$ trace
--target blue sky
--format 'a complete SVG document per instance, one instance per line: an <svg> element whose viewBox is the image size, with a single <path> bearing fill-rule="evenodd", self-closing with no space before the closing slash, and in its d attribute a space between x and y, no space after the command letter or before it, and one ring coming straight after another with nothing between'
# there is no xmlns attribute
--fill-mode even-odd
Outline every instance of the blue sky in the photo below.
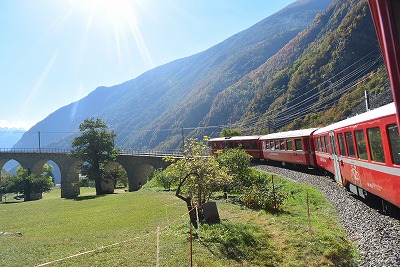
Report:
<svg viewBox="0 0 400 267"><path fill-rule="evenodd" d="M1 39L0 46L1 100L0 127L22 127L27 129L59 108L82 98L99 86L111 86L134 78L146 71L160 65L200 52L249 27L293 2L295 0L0 0L0 25Z"/></svg>

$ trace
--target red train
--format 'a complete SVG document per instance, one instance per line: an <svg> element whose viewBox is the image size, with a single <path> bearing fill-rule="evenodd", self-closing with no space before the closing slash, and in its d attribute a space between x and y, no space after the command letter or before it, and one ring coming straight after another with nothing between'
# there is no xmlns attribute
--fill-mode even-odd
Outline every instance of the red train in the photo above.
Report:
<svg viewBox="0 0 400 267"><path fill-rule="evenodd" d="M229 148L234 148L240 146L256 159L268 160L322 169L332 173L338 183L346 187L352 192L364 198L372 196L377 196L382 199L384 203L388 202L400 208L400 141L398 127L396 121L396 112L395 107L393 103L382 107L324 127L275 133L262 136L240 136L228 138L216 138L208 140L213 154L218 150Z"/></svg>

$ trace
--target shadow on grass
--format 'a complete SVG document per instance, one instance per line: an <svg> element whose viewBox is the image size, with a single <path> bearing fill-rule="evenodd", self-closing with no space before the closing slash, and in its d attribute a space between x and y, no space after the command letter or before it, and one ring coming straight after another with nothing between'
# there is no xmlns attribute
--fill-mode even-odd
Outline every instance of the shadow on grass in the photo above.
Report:
<svg viewBox="0 0 400 267"><path fill-rule="evenodd" d="M10 195L6 194L8 195L3 196L0 203L3 204L10 204L23 203L24 201L24 195Z"/></svg>
<svg viewBox="0 0 400 267"><path fill-rule="evenodd" d="M65 199L70 199L75 201L79 201L90 200L103 197L107 195L105 194L103 195L91 195L79 196L72 198L67 198Z"/></svg>
<svg viewBox="0 0 400 267"><path fill-rule="evenodd" d="M6 202L2 201L4 202L0 202L0 204L14 204L23 203L23 201L16 201L10 200L12 201L7 200Z"/></svg>
<svg viewBox="0 0 400 267"><path fill-rule="evenodd" d="M203 225L202 235L202 239L201 243L214 255L217 256L222 254L225 258L234 260L238 262L248 261L250 262L254 261L258 262L269 263L272 259L276 257L274 250L271 247L269 243L270 239L270 235L258 227L246 224L235 224L227 222L220 223L222 224Z"/></svg>

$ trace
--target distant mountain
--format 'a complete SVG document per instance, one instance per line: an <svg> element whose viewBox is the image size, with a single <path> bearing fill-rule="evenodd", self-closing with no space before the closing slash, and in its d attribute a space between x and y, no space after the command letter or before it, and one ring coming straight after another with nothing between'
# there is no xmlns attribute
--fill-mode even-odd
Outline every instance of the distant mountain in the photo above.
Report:
<svg viewBox="0 0 400 267"><path fill-rule="evenodd" d="M357 105L364 101L364 89L375 95L384 91L390 91L388 80L367 1L359 1L337 0L322 14L318 15L311 26L296 37L251 75L258 78L251 80L251 86L238 82L236 90L242 87L248 87L255 88L254 95L248 102L245 116L241 117L241 123L247 125L254 130L258 128L268 129L267 122L273 130L323 126L331 122L337 121L348 116ZM381 105L393 101L388 94ZM258 118L255 124L253 118Z"/></svg>
<svg viewBox="0 0 400 267"><path fill-rule="evenodd" d="M368 5L366 0L302 0L294 3L251 27L204 51L189 57L180 59L151 70L130 81L110 87L99 87L83 99L59 109L30 129L31 133L40 132L41 146L55 148L69 148L79 124L86 118L95 117L102 118L117 135L116 146L136 149L149 148L166 149L182 147L182 126L186 137L217 136L221 130L219 126L239 128L245 134L260 134L270 131L320 126L345 118L355 112L362 112L364 89L380 104L392 101L387 77ZM26 133L15 146L22 148L37 147L38 136Z"/></svg>
<svg viewBox="0 0 400 267"><path fill-rule="evenodd" d="M99 87L83 99L61 108L31 128L31 132L41 132L41 145L49 147L70 147L71 141L78 126L87 117L97 117L103 119L117 134L116 146L127 148L175 148L180 146L181 138L181 127L192 128L211 124L215 121L227 123L227 118L232 118L234 123L243 115L243 111L233 111L234 117L230 114L215 110L217 99L231 90L232 86L264 64L302 31L308 28L318 14L322 13L333 0L299 0L253 26L202 52L189 57L177 60L151 70L130 81L111 87ZM36 147L37 137L29 134L25 134L14 147ZM186 135L193 135L196 131L185 130ZM222 117L216 118L212 116L213 112ZM249 88L249 93L243 92L243 94L253 94ZM226 110L231 112L232 108Z"/></svg>
<svg viewBox="0 0 400 267"><path fill-rule="evenodd" d="M244 76L236 83L222 92L215 98L209 114L204 119L203 125L215 125L222 124L228 121L232 122L246 133L259 134L282 129L295 129L321 126L342 119L351 114L353 109L361 111L358 107L364 98L364 90L375 96L383 91L386 97L378 99L381 105L392 101L387 77L367 1L336 0L329 6L325 12L317 15L312 25L300 33L257 69Z"/></svg>
<svg viewBox="0 0 400 267"><path fill-rule="evenodd" d="M0 148L12 148L20 139L25 131L24 129L14 128L0 128Z"/></svg>

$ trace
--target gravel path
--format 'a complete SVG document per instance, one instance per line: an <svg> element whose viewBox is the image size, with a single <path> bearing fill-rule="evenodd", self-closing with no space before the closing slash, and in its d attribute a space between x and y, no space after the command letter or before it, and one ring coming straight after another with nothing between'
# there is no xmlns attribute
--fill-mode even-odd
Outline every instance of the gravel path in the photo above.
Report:
<svg viewBox="0 0 400 267"><path fill-rule="evenodd" d="M327 200L331 201L335 206L337 211L341 218L341 222L346 231L348 236L358 247L359 251L363 258L360 261L358 266L363 267L379 267L383 266L388 267L395 267L400 266L400 220L381 214L361 201L357 199L349 192L329 177L320 176L298 172L291 170L273 166L263 165L257 165L256 168L262 171L273 173L286 178L300 182L309 184L317 188L325 195Z"/></svg>

